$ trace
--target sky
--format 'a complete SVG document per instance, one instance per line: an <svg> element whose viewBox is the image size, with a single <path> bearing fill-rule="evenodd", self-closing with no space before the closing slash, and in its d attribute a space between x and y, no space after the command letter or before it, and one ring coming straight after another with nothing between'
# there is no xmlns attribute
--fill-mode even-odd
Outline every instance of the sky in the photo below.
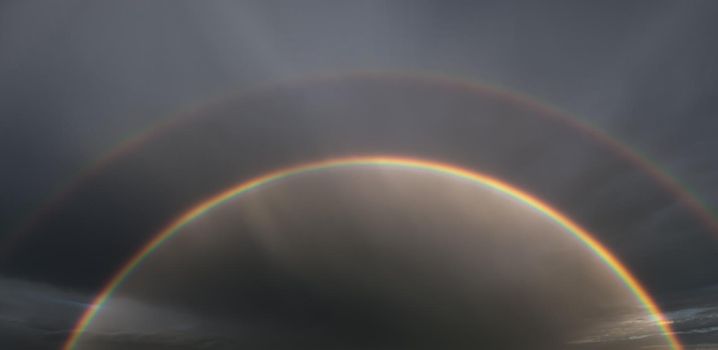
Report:
<svg viewBox="0 0 718 350"><path fill-rule="evenodd" d="M709 227L718 207L718 163L716 159L718 120L718 48L713 44L718 6L710 1L519 2L515 1L207 1L203 2L7 1L0 5L0 220L0 345L11 348L60 349L78 317L122 264L168 222L201 201L237 183L273 170L310 161L361 154L390 155L436 160L492 175L540 198L592 232L633 272L663 309L687 349L718 349L718 231ZM236 345L222 330L237 322L198 311L188 317L176 305L131 299L127 302L173 320L201 319L217 331L196 339L161 336L167 348L220 348ZM607 324L588 344L652 337L651 329L640 327L643 315L630 315L621 323ZM655 179L656 170L676 180L683 198ZM701 216L685 200L686 193L710 215ZM628 349L649 345L627 341ZM639 164L628 153L649 160ZM126 338L142 341L141 335L126 334ZM183 276L191 284L193 274Z"/></svg>

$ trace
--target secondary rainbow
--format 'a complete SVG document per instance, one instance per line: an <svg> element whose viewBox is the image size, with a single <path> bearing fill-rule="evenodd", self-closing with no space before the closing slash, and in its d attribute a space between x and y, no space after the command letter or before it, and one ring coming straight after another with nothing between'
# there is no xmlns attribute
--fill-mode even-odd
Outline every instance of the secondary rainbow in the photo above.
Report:
<svg viewBox="0 0 718 350"><path fill-rule="evenodd" d="M93 301L92 306L88 308L76 324L62 350L74 350L81 336L111 295L122 283L142 262L149 255L186 225L207 212L233 198L271 182L293 176L330 169L367 166L382 166L415 169L454 176L497 191L539 212L559 225L576 238L601 259L604 264L608 266L652 316L673 350L683 350L682 346L657 305L640 283L616 257L587 231L575 223L563 214L539 199L501 180L463 168L438 162L398 157L376 156L358 156L307 163L274 171L241 183L205 200L175 219L144 246L114 275Z"/></svg>
<svg viewBox="0 0 718 350"><path fill-rule="evenodd" d="M279 86L301 85L307 83L355 78L366 79L382 79L388 77L395 79L402 79L417 83L439 84L448 87L452 87L475 93L487 93L511 103L521 104L541 112L539 114L566 124L602 144L619 156L645 172L661 187L673 195L679 202L687 207L702 223L709 232L718 235L718 214L713 207L700 198L689 186L649 157L636 149L628 146L601 129L577 118L543 101L537 100L521 93L494 86L484 85L460 78L425 72L387 72L361 71L353 74L330 74L280 83L270 83L249 92L244 92L243 96L263 93ZM41 207L22 222L20 227L4 237L0 243L0 255L13 247L18 239L31 230L49 210L60 205L63 200L82 185L83 181L100 173L107 164L130 153L162 133L175 127L182 122L192 119L193 112L203 110L200 105L189 107L184 111L137 131L122 141L108 152L82 169L79 174L60 186L52 193ZM229 99L232 95L215 98L216 102Z"/></svg>

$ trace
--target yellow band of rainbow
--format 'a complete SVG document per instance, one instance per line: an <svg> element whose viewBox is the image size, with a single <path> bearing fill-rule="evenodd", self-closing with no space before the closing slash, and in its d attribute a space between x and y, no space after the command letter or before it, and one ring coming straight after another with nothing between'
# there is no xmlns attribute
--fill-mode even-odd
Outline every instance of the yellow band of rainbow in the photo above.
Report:
<svg viewBox="0 0 718 350"><path fill-rule="evenodd" d="M274 181L301 174L335 168L366 166L387 166L423 170L457 177L493 189L514 199L541 213L562 227L580 241L595 254L608 266L652 316L673 350L683 350L682 346L655 302L639 282L616 257L587 231L579 226L563 214L537 198L502 181L489 176L451 165L438 162L398 157L376 156L358 156L307 163L274 171L239 184L204 201L175 219L132 257L106 285L95 298L92 304L79 319L62 349L73 350L82 334L93 320L105 302L139 264L165 241L169 239L183 227L195 219L232 198Z"/></svg>

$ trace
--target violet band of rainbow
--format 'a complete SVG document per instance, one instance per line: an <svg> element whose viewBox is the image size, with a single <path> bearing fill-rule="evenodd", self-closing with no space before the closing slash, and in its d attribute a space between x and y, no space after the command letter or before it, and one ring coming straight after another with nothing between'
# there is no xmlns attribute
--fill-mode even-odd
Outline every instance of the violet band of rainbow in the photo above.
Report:
<svg viewBox="0 0 718 350"><path fill-rule="evenodd" d="M505 195L537 211L560 226L577 239L600 259L620 280L651 316L673 350L684 350L682 346L656 303L642 285L614 255L587 231L560 212L539 199L503 181L477 172L438 162L408 158L383 156L359 156L327 160L303 164L274 171L236 185L201 202L190 210L179 216L157 234L125 264L109 281L93 301L91 305L77 322L62 350L74 350L81 336L96 316L111 295L142 262L149 255L189 223L216 207L239 195L249 192L271 182L297 175L329 169L368 166L380 166L415 169L452 176L489 188Z"/></svg>

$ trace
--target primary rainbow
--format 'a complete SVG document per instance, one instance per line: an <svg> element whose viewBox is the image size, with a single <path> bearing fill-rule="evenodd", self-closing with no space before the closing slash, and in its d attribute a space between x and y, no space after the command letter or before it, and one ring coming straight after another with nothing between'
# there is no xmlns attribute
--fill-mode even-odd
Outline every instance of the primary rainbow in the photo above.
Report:
<svg viewBox="0 0 718 350"><path fill-rule="evenodd" d="M563 214L537 198L498 179L489 176L451 165L438 162L398 157L376 156L358 156L307 163L274 171L241 183L205 200L175 219L144 246L114 275L93 301L92 306L88 308L76 324L62 350L74 350L82 334L93 320L103 305L112 294L143 260L187 224L200 217L205 213L233 198L271 182L296 175L336 168L367 166L386 166L421 170L454 176L490 188L524 204L549 218L570 233L601 259L604 264L611 269L652 316L673 350L683 350L682 346L655 302L639 282L616 257L587 231L576 224Z"/></svg>

